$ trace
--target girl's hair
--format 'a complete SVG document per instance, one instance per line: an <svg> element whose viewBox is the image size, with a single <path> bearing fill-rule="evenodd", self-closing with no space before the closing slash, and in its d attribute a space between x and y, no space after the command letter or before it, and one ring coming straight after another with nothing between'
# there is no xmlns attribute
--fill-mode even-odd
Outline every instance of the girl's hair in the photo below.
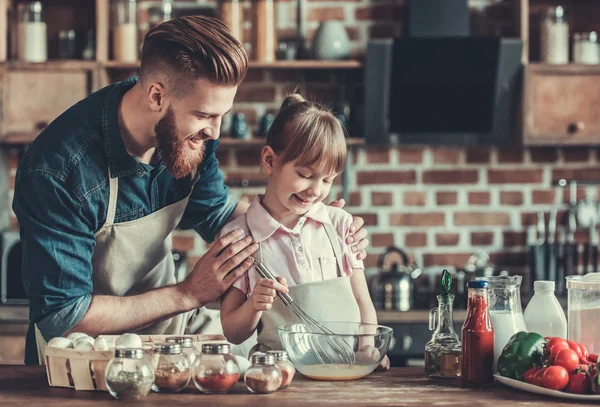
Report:
<svg viewBox="0 0 600 407"><path fill-rule="evenodd" d="M282 165L297 159L297 165L309 167L315 165L327 172L339 173L345 168L347 153L347 149L344 131L338 119L326 108L309 101L297 93L292 93L284 100L278 113L268 131L266 141L266 145L270 146L278 156Z"/></svg>

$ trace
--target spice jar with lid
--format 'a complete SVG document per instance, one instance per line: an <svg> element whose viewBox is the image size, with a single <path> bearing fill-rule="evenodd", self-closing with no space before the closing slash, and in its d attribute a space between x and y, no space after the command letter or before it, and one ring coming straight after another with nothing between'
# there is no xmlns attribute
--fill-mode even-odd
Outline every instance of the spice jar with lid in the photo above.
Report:
<svg viewBox="0 0 600 407"><path fill-rule="evenodd" d="M171 342L155 343L154 350L155 380L152 389L157 392L176 392L180 391L187 386L191 377L191 371L189 359L182 351L182 347L179 343Z"/></svg>
<svg viewBox="0 0 600 407"><path fill-rule="evenodd" d="M230 345L223 343L202 344L201 352L196 361L193 367L193 380L197 388L204 393L227 393L235 384L238 380L240 375L240 370L234 355L230 354Z"/></svg>
<svg viewBox="0 0 600 407"><path fill-rule="evenodd" d="M253 393L271 393L279 389L282 383L283 376L281 371L277 365L275 365L275 357L271 354L259 352L252 355L251 360L252 364L245 374L245 382L248 389Z"/></svg>
<svg viewBox="0 0 600 407"><path fill-rule="evenodd" d="M194 346L193 342L193 338L184 336L173 336L175 337L170 337L166 339L167 342L171 342L178 343L181 345L183 353L187 355L190 362L190 366L194 366L193 365L200 353L198 349Z"/></svg>
<svg viewBox="0 0 600 407"><path fill-rule="evenodd" d="M115 350L114 356L106 366L105 382L107 388L112 396L117 399L128 400L136 400L148 396L155 378L151 360L146 357L143 349L120 348Z"/></svg>
<svg viewBox="0 0 600 407"><path fill-rule="evenodd" d="M18 59L29 62L34 62L38 63L47 61L47 26L44 19L43 6L39 0L34 2L20 3L17 6L16 39L17 44L16 49Z"/></svg>
<svg viewBox="0 0 600 407"><path fill-rule="evenodd" d="M281 371L282 375L282 383L279 389L284 389L289 387L296 372L296 370L293 364L289 359L289 356L287 352L283 350L272 350L267 352L268 355L273 355L275 359L275 363Z"/></svg>
<svg viewBox="0 0 600 407"><path fill-rule="evenodd" d="M598 36L596 32L592 31L593 32L583 32L574 34L573 47L573 62L580 64L600 64L600 44L598 41Z"/></svg>
<svg viewBox="0 0 600 407"><path fill-rule="evenodd" d="M565 11L562 6L558 6L548 8L542 17L541 28L541 36L540 40L541 46L541 61L550 64L567 64L569 61L569 27Z"/></svg>

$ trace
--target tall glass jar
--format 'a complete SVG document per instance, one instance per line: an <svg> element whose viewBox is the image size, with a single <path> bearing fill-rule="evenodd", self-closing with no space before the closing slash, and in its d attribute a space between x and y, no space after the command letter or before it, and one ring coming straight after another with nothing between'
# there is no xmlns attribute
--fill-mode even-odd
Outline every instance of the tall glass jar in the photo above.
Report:
<svg viewBox="0 0 600 407"><path fill-rule="evenodd" d="M273 355L260 352L255 352L251 358L251 366L246 372L244 377L247 388L253 393L258 393L262 394L271 393L279 389L282 383L282 373L278 366L275 365L275 359Z"/></svg>
<svg viewBox="0 0 600 407"><path fill-rule="evenodd" d="M38 1L23 3L17 4L16 43L17 58L20 60L39 63L47 61L47 27L44 18L42 2Z"/></svg>
<svg viewBox="0 0 600 407"><path fill-rule="evenodd" d="M128 62L136 62L138 59L138 45L137 20L136 16L137 12L137 4L136 0L111 0L110 6L111 12L112 41L113 59L117 61Z"/></svg>
<svg viewBox="0 0 600 407"><path fill-rule="evenodd" d="M202 393L227 393L235 384L238 380L240 375L240 369L234 356L230 354L230 345L222 343L202 344L201 352L196 361L193 368L193 379L196 386Z"/></svg>
<svg viewBox="0 0 600 407"><path fill-rule="evenodd" d="M587 32L575 33L573 38L573 62L580 64L600 64L600 44L598 41L598 36L596 32L592 31L593 32Z"/></svg>
<svg viewBox="0 0 600 407"><path fill-rule="evenodd" d="M238 0L220 0L218 3L218 9L219 17L227 26L230 30L233 36L243 43L243 31L242 27L243 19L243 11L241 2Z"/></svg>
<svg viewBox="0 0 600 407"><path fill-rule="evenodd" d="M171 342L155 343L154 350L155 380L152 389L157 392L178 392L185 388L189 382L191 377L191 369L188 357L182 352L182 348L179 343Z"/></svg>
<svg viewBox="0 0 600 407"><path fill-rule="evenodd" d="M489 313L494 330L494 372L497 372L497 362L505 345L515 333L527 330L522 310L520 291L522 276L495 276L493 277L479 277L475 280L482 281L487 281L489 284Z"/></svg>
<svg viewBox="0 0 600 407"><path fill-rule="evenodd" d="M567 64L569 61L569 25L565 11L562 6L549 7L542 16L540 44L541 58L542 62L550 64Z"/></svg>
<svg viewBox="0 0 600 407"><path fill-rule="evenodd" d="M144 350L140 349L121 348L115 350L114 356L106 366L105 375L105 380L106 386L112 396L117 399L128 400L137 400L148 395L154 381L154 371L151 360L145 356Z"/></svg>
<svg viewBox="0 0 600 407"><path fill-rule="evenodd" d="M490 319L489 304L488 281L470 281L467 286L468 288L468 302L467 315L462 328L461 373L461 381L463 385L470 386L481 386L493 384L494 340L494 330Z"/></svg>
<svg viewBox="0 0 600 407"><path fill-rule="evenodd" d="M289 359L289 356L287 352L283 350L271 350L266 353L274 356L275 360L275 364L278 366L282 373L282 383L279 389L284 389L288 388L291 383L296 372L296 370L293 364Z"/></svg>
<svg viewBox="0 0 600 407"><path fill-rule="evenodd" d="M194 366L193 365L200 353L200 351L194 346L192 337L180 336L176 336L174 337L167 338L167 342L171 342L178 343L181 345L183 353L187 355L190 362L190 366Z"/></svg>

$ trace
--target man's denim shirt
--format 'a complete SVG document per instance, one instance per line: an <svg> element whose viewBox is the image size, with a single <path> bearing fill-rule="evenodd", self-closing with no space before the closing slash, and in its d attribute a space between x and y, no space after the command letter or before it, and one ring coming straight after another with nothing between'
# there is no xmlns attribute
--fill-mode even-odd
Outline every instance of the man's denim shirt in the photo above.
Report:
<svg viewBox="0 0 600 407"><path fill-rule="evenodd" d="M91 261L95 245L95 234L106 221L109 196L108 168L112 177L120 177L115 223L139 219L186 197L192 187L191 176L178 180L171 175L160 162L153 166L141 163L127 153L118 127L118 108L122 95L136 83L137 78L130 78L122 82L103 88L70 108L49 125L30 146L22 159L17 172L13 206L21 228L22 257L23 261L22 275L24 287L30 301L30 328L28 333L25 359L28 364L38 364L32 324L36 323L45 339L64 335L82 319L90 306L93 290ZM215 155L218 142L207 142L205 159L199 168L200 179L195 186L179 227L183 229L194 229L207 241L211 241L233 212L237 203L224 184L224 178Z"/></svg>

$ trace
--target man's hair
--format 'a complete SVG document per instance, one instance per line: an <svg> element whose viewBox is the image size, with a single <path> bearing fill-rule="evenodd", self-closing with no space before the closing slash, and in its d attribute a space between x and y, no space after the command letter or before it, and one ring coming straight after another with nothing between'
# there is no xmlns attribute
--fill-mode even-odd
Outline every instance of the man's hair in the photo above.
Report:
<svg viewBox="0 0 600 407"><path fill-rule="evenodd" d="M141 55L141 82L155 74L160 74L166 78L166 85L168 90L178 96L185 95L192 87L195 80L205 78L213 83L223 85L236 86L240 84L246 75L248 63L248 56L242 44L231 33L225 24L214 18L196 15L178 18L162 23L148 32L144 40Z"/></svg>

